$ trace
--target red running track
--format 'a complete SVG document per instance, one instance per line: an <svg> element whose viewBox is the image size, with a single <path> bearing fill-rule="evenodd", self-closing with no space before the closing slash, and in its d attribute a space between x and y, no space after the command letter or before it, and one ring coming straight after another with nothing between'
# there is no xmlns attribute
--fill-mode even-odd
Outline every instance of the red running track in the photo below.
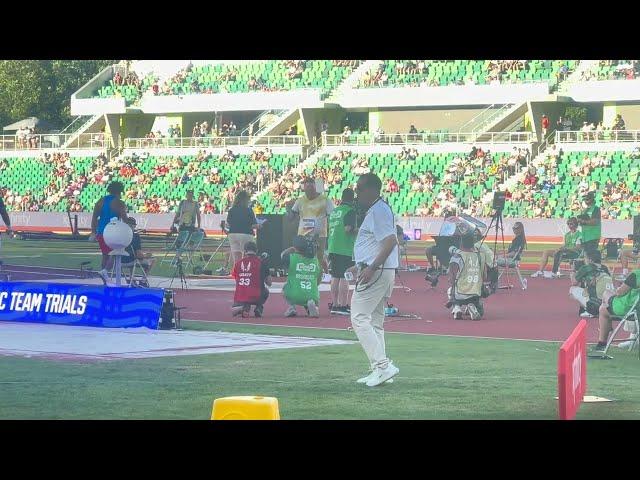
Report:
<svg viewBox="0 0 640 480"><path fill-rule="evenodd" d="M525 292L519 288L500 290L485 301L485 318L480 321L455 320L444 306L447 281L446 277L441 277L439 286L434 290L425 282L423 272L401 272L400 277L413 291L408 293L398 288L394 289L390 302L399 308L401 313L413 313L421 316L422 320L387 317L385 331L397 332L499 338L562 341L568 337L579 321L578 304L568 296L569 279L528 278L528 288ZM350 318L343 316L330 316L328 312L329 292L321 292L320 318L308 318L299 306L299 317L285 318L284 313L287 307L281 294L272 294L266 304L263 318L245 317L232 317L230 311L233 293L224 291L189 290L176 292L176 305L185 308L182 312L182 319L268 325L345 329L350 326ZM597 341L597 318L588 320L588 341ZM511 283L518 284L517 279L513 278ZM401 283L396 278L396 286Z"/></svg>

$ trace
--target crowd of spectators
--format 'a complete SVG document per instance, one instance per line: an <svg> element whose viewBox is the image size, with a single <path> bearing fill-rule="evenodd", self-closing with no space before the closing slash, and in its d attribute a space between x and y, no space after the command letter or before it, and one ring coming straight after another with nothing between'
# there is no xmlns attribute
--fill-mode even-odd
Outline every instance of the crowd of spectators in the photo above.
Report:
<svg viewBox="0 0 640 480"><path fill-rule="evenodd" d="M17 130L15 135L16 147L18 149L34 149L39 147L39 136L36 132L34 127L29 128L25 127Z"/></svg>
<svg viewBox="0 0 640 480"><path fill-rule="evenodd" d="M610 80L633 80L640 77L640 61L636 60L601 60L598 66L598 69L593 69L582 72L580 80L585 81Z"/></svg>
<svg viewBox="0 0 640 480"><path fill-rule="evenodd" d="M436 87L441 85L435 77L428 78L429 70L435 66L428 60L396 60L393 76L410 76L403 84L407 86ZM512 72L518 72L529 68L529 60L489 60L484 73L484 79L487 84L499 84L507 79ZM389 75L384 63L382 63L374 70L365 73L359 82L361 87L385 87L394 82ZM559 67L555 73L557 81L565 81L571 71L566 63ZM457 85L471 85L475 84L473 77L461 75L451 83Z"/></svg>

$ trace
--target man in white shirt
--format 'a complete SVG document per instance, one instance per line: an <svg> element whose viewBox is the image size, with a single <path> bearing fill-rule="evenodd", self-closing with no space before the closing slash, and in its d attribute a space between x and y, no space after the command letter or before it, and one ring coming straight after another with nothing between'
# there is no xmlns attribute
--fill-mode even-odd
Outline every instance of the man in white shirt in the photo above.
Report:
<svg viewBox="0 0 640 480"><path fill-rule="evenodd" d="M356 190L358 204L366 213L358 231L354 248L354 257L357 269L357 281L351 303L351 319L353 328L368 358L372 372L357 381L371 387L390 381L399 371L386 356L383 324L385 303L392 293L399 256L394 215L390 207L380 196L382 182L375 173L367 173L358 179Z"/></svg>

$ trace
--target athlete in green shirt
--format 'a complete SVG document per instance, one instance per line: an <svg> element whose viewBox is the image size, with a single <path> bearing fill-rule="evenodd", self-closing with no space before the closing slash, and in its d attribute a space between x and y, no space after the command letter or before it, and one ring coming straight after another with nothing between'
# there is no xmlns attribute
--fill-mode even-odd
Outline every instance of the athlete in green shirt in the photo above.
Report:
<svg viewBox="0 0 640 480"><path fill-rule="evenodd" d="M289 306L285 314L286 317L292 317L297 315L296 305L304 306L309 316L314 317L319 317L319 292L318 285L322 278L323 271L315 254L313 240L304 236L299 235L294 238L293 246L282 252L281 257L284 265L289 267L287 281L283 288L283 295Z"/></svg>
<svg viewBox="0 0 640 480"><path fill-rule="evenodd" d="M354 191L350 188L346 188L342 193L341 204L332 211L329 217L328 252L330 266L332 302L330 306L330 314L350 315L348 296L349 292L349 283L344 277L346 270L354 266L353 255L356 236L356 213L353 205L354 199Z"/></svg>

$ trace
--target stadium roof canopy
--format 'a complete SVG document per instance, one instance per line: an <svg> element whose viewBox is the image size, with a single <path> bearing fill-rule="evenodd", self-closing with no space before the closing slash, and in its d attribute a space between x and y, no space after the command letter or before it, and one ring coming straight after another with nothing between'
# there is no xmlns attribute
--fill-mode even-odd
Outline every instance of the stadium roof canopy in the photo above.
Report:
<svg viewBox="0 0 640 480"><path fill-rule="evenodd" d="M53 125L45 120L42 120L36 117L30 117L13 123L2 128L5 131L16 131L23 128L36 128L40 130L45 130L49 129L53 127Z"/></svg>

